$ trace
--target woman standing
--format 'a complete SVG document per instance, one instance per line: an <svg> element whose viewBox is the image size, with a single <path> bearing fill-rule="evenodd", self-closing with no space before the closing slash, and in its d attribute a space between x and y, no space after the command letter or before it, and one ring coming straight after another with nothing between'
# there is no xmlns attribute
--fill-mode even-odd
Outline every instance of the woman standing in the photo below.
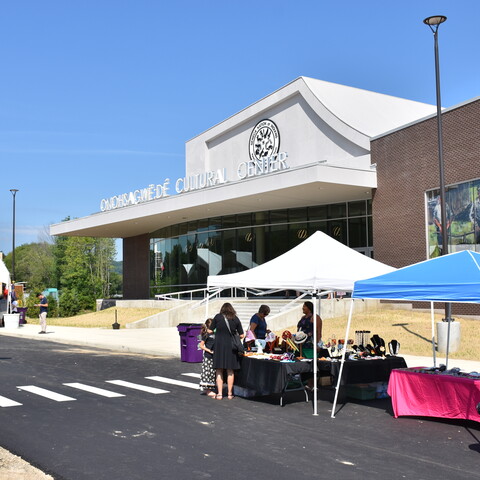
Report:
<svg viewBox="0 0 480 480"><path fill-rule="evenodd" d="M303 347L312 348L313 346L314 318L313 313L314 307L312 301L305 301L302 308L303 315L297 325L297 331L300 332L306 333L307 337ZM322 321L319 315L317 313L316 318L317 330L316 328L317 336L317 343L321 340L322 332ZM312 376L308 377L308 384L304 387L311 391L314 385L314 381Z"/></svg>
<svg viewBox="0 0 480 480"><path fill-rule="evenodd" d="M268 330L266 321L265 317L269 315L270 311L270 307L266 305L260 305L258 312L253 315L250 321L249 331L251 330L255 338L265 340L267 333L271 331Z"/></svg>
<svg viewBox="0 0 480 480"><path fill-rule="evenodd" d="M222 395L224 379L224 372L227 371L227 379L228 399L233 399L234 370L240 369L240 362L237 354L233 352L232 345L232 335L238 334L243 339L243 329L234 309L230 303L224 303L220 309L220 313L215 316L209 330L212 334L215 330L215 346L213 360L213 364L216 374L217 392L216 399L222 400Z"/></svg>
<svg viewBox="0 0 480 480"><path fill-rule="evenodd" d="M305 346L311 347L313 344L314 319L313 316L313 303L310 301L306 301L303 305L302 310L304 314L300 320L297 325L297 331L301 331L307 334L307 340ZM316 317L317 323L317 342L321 341L322 333L322 321L318 313Z"/></svg>

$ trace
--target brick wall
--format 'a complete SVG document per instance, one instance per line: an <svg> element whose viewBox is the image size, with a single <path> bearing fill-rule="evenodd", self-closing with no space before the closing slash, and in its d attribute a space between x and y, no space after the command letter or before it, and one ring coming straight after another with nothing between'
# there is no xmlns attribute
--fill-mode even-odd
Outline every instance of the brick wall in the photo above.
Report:
<svg viewBox="0 0 480 480"><path fill-rule="evenodd" d="M427 254L425 216L425 191L440 187L439 174L437 133L437 119L434 117L371 141L371 153L372 163L377 163L377 188L373 197L373 242L375 259L396 267L400 267L425 260ZM480 98L464 105L442 114L445 185L480 178ZM453 313L480 314L480 306L455 304L452 309Z"/></svg>

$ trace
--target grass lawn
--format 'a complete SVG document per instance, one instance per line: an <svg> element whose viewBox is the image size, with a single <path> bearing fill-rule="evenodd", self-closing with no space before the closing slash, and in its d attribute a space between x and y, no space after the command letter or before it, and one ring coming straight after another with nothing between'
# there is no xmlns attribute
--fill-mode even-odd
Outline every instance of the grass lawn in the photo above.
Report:
<svg viewBox="0 0 480 480"><path fill-rule="evenodd" d="M64 326L90 328L112 328L112 325L115 321L115 310L117 313L117 321L120 325L120 328L125 328L125 324L139 320L163 311L162 309L136 308L121 308L113 307L101 311L82 314L77 316L60 318L50 317L47 318L47 324L51 326ZM30 323L35 323L39 319L29 318L26 320Z"/></svg>

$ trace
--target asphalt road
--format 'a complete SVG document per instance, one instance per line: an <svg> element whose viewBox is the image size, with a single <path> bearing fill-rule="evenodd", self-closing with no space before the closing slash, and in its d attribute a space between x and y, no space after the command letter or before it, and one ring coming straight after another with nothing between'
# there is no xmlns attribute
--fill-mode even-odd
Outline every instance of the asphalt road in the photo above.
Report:
<svg viewBox="0 0 480 480"><path fill-rule="evenodd" d="M182 363L177 359L124 354L2 336L0 346L0 405L13 401L18 405L0 407L0 444L59 480L164 479L247 479L251 477L269 479L346 478L355 479L376 478L428 480L441 478L480 479L480 425L476 423L412 418L393 419L389 400L349 402L331 419L329 402L319 401L319 416L313 416L312 404L304 402L302 392L291 392L283 409L276 398L215 400L200 395L198 390L190 387L196 385L200 364ZM124 395L113 397L102 396L100 391L86 391L77 383ZM153 392L133 389L131 383L162 390ZM45 390L68 397L54 399L45 397ZM164 379L188 383L168 384ZM163 377L163 382L145 377Z"/></svg>

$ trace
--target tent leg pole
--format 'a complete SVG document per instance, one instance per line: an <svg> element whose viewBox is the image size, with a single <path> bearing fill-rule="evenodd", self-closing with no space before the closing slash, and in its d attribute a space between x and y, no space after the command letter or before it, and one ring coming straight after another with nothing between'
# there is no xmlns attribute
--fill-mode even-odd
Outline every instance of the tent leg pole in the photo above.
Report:
<svg viewBox="0 0 480 480"><path fill-rule="evenodd" d="M317 352L317 341L318 343L317 334L317 311L321 310L317 306L317 302L320 302L319 296L317 296L316 290L313 294L314 300L314 307L313 316L314 320L313 333L313 371L314 375L313 394L314 410L313 415L316 416L318 415L318 404L317 406L318 398L318 394L317 390L318 386L317 382L318 380L318 375Z"/></svg>
<svg viewBox="0 0 480 480"><path fill-rule="evenodd" d="M338 397L339 391L343 370L345 360L345 356L348 343L348 336L352 317L354 304L354 300L352 297L350 308L349 315L347 323L345 338L345 342L342 354L341 363L336 387L335 392L334 400L332 408L331 418L335 418L335 413Z"/></svg>
<svg viewBox="0 0 480 480"><path fill-rule="evenodd" d="M431 320L432 338L432 342L433 362L433 366L436 367L436 354L435 335L435 331L434 310L434 302L430 302L431 304Z"/></svg>
<svg viewBox="0 0 480 480"><path fill-rule="evenodd" d="M446 368L448 371L448 363L449 351L450 333L451 319L449 316L448 320L447 333L447 337L446 356Z"/></svg>
<svg viewBox="0 0 480 480"><path fill-rule="evenodd" d="M209 291L207 288L206 294L207 292L206 304L205 302L206 308L205 319L208 319L209 317L209 302L210 294L209 296Z"/></svg>

